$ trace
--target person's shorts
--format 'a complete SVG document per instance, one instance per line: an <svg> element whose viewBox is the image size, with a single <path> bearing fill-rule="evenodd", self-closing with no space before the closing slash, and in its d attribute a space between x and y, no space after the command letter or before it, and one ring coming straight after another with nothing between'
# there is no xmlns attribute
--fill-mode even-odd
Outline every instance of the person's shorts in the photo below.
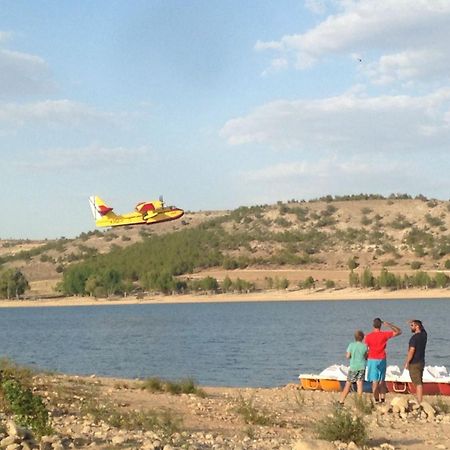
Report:
<svg viewBox="0 0 450 450"><path fill-rule="evenodd" d="M349 370L347 377L347 381L354 383L358 381L364 380L365 374L365 369L361 369L363 370L358 370L352 371L354 370Z"/></svg>
<svg viewBox="0 0 450 450"><path fill-rule="evenodd" d="M422 385L423 382L422 379L424 368L424 363L411 363L413 364L409 364L409 372L411 379L411 380L414 385Z"/></svg>
<svg viewBox="0 0 450 450"><path fill-rule="evenodd" d="M370 382L380 382L385 380L386 372L386 359L369 359L367 362L367 380Z"/></svg>

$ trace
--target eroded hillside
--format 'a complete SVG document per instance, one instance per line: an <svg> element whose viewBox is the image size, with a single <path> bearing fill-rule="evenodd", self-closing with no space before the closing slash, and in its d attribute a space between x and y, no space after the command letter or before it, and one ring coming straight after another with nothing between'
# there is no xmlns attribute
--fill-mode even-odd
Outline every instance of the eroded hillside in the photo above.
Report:
<svg viewBox="0 0 450 450"><path fill-rule="evenodd" d="M304 278L309 271L319 279L322 271L325 278L343 280L348 278L349 261L353 260L359 268L370 267L374 272L384 267L398 273L420 269L430 271L446 269L446 262L450 257L450 203L446 201L402 198L381 198L337 200L331 199L321 201L299 202L295 201L273 205L242 207L233 211L189 213L181 220L149 227L128 227L83 233L75 239L62 239L51 241L0 241L0 261L3 267L18 267L30 281L35 294L48 293L62 277L63 272L74 263L153 238L171 233L197 229L211 237L208 244L202 244L201 251L208 252L214 246L215 258L213 264L191 267L188 274L193 277L212 272L219 278L234 271L238 272L240 277L253 279L257 270L291 273L294 280Z"/></svg>

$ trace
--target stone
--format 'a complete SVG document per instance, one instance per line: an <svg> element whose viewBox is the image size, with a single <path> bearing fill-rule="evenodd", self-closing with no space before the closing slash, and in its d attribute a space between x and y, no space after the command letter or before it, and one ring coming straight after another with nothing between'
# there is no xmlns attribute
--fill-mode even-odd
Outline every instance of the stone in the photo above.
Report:
<svg viewBox="0 0 450 450"><path fill-rule="evenodd" d="M435 410L428 402L424 401L421 404L421 406L423 410L427 415L427 417L432 418L435 416L436 412Z"/></svg>
<svg viewBox="0 0 450 450"><path fill-rule="evenodd" d="M407 411L409 406L409 404L407 398L403 397L394 397L391 402L391 405L393 412L398 413L403 413Z"/></svg>
<svg viewBox="0 0 450 450"><path fill-rule="evenodd" d="M0 441L0 447L4 448L11 444L21 441L20 440L17 436L12 435L6 437Z"/></svg>
<svg viewBox="0 0 450 450"><path fill-rule="evenodd" d="M114 445L119 445L124 444L127 440L128 439L124 436L120 435L117 435L112 437L111 442Z"/></svg>
<svg viewBox="0 0 450 450"><path fill-rule="evenodd" d="M6 450L19 450L21 449L21 445L17 443L15 443L8 445L6 448Z"/></svg>
<svg viewBox="0 0 450 450"><path fill-rule="evenodd" d="M335 446L330 442L323 440L305 439L301 439L296 442L292 448L292 450L335 450Z"/></svg>

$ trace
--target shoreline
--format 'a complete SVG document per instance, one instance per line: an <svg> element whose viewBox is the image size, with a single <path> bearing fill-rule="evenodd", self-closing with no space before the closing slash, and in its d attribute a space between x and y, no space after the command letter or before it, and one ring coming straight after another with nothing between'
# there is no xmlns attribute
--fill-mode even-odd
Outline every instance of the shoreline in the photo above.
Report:
<svg viewBox="0 0 450 450"><path fill-rule="evenodd" d="M196 295L191 294L183 295L160 295L146 296L142 298L132 297L108 298L78 297L70 297L15 300L0 300L0 308L25 307L49 307L82 306L122 305L155 304L224 303L250 302L323 301L330 301L399 300L450 299L450 289L406 289L394 291L384 290L373 290L353 288L346 288L338 290L322 290L308 291L304 290L292 291L269 291L240 294L228 294Z"/></svg>

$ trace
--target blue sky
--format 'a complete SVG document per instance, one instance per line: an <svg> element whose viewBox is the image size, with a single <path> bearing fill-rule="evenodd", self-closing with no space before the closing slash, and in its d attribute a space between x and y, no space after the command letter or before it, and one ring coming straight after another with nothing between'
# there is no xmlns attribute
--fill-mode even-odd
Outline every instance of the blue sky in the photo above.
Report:
<svg viewBox="0 0 450 450"><path fill-rule="evenodd" d="M130 211L136 203L163 195L167 203L192 211L224 209L332 194L408 192L448 200L450 189L448 153L450 140L450 2L446 0L389 0L219 1L213 0L79 1L75 2L0 0L0 205L1 209L0 238L43 238L72 237L95 228L86 197L96 193L120 212Z"/></svg>

